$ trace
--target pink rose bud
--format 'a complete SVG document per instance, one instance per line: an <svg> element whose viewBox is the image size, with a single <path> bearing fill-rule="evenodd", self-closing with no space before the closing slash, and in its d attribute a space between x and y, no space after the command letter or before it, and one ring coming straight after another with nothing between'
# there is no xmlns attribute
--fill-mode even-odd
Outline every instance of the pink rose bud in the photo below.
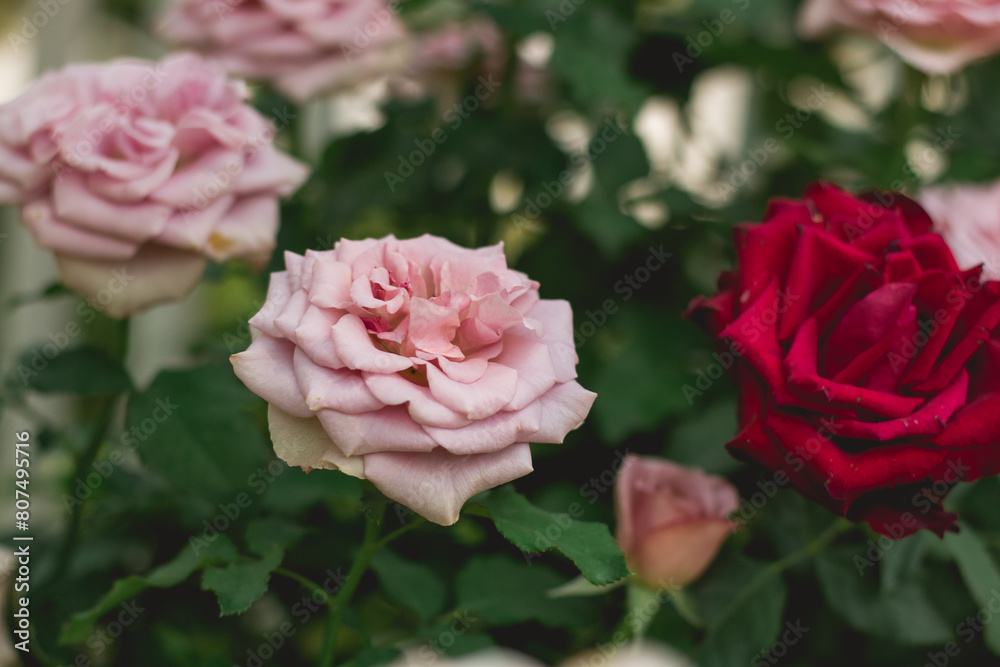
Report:
<svg viewBox="0 0 1000 667"><path fill-rule="evenodd" d="M936 0L932 2L901 2L897 0L807 0L801 7L798 23L799 34L807 38L819 37L842 28L868 33L881 40L914 67L930 74L948 74L956 72L969 63L992 55L1000 49L1000 1L965 2L961 0Z"/></svg>
<svg viewBox="0 0 1000 667"><path fill-rule="evenodd" d="M663 588L683 586L698 578L715 558L722 544L737 525L726 517L738 509L739 501L736 489L724 478L707 474L700 470L683 467L662 459L628 455L619 474L615 490L618 544L625 553L631 569L645 584Z"/></svg>
<svg viewBox="0 0 1000 667"><path fill-rule="evenodd" d="M397 71L407 64L409 49L407 31L399 15L399 3L386 0L173 0L172 6L159 25L159 31L168 41L197 50L222 63L229 72L254 80L268 81L294 99L303 101L321 92L342 90Z"/></svg>
<svg viewBox="0 0 1000 667"><path fill-rule="evenodd" d="M286 253L286 270L272 275L266 302L250 323L255 340L246 351L231 357L236 373L250 389L269 402L269 427L276 454L290 465L338 470L371 481L386 495L439 525L456 523L465 500L475 494L532 472L530 443L559 443L584 421L596 396L577 384L571 306L565 301L539 299L538 283L507 267L502 245L470 250L427 234L416 239L340 240L331 252Z"/></svg>
<svg viewBox="0 0 1000 667"><path fill-rule="evenodd" d="M95 308L121 318L157 303L183 298L199 281L209 258L220 262L234 257L263 268L272 254L279 221L277 197L293 192L307 177L308 168L273 148L274 125L245 103L246 89L193 54L178 54L157 63L138 60L119 60L104 64L74 65L42 77L24 95L0 107L0 202L22 204L22 219L40 246L54 252L64 283L89 298Z"/></svg>
<svg viewBox="0 0 1000 667"><path fill-rule="evenodd" d="M920 193L918 200L934 222L934 230L942 235L950 248L960 268L966 270L982 265L984 280L1000 280L1000 182L987 185L974 185L938 186L925 189Z"/></svg>

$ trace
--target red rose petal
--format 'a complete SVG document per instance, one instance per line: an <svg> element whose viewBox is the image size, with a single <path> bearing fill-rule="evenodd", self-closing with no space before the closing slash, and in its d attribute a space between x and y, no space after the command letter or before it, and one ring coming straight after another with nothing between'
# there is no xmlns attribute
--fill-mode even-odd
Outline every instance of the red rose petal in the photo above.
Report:
<svg viewBox="0 0 1000 667"><path fill-rule="evenodd" d="M987 304L985 310L940 363L926 380L913 387L914 391L927 392L938 391L956 375L982 345L990 340L992 332L1000 322L1000 298L980 293L969 303L978 306ZM990 283L989 285L1000 285L996 283ZM974 309L967 306L969 310Z"/></svg>
<svg viewBox="0 0 1000 667"><path fill-rule="evenodd" d="M872 262L873 257L815 228L802 227L798 244L794 253L784 290L790 295L790 307L781 320L778 335L779 341L787 341L808 318L810 314L836 293L842 282L850 278L859 267Z"/></svg>
<svg viewBox="0 0 1000 667"><path fill-rule="evenodd" d="M792 221L800 216L802 212L789 209L784 215L759 225L739 225L734 228L733 235L739 266L739 298L741 303L754 302L772 279L782 280L787 267L798 242L798 225Z"/></svg>
<svg viewBox="0 0 1000 667"><path fill-rule="evenodd" d="M817 328L815 320L809 320L802 327L782 365L787 375L787 386L800 399L799 404L806 402L809 407L831 414L838 414L843 416L858 417L858 410L866 410L876 415L888 418L902 417L911 413L924 403L924 399L917 397L906 397L855 386L844 385L819 376L816 368L817 356Z"/></svg>
<svg viewBox="0 0 1000 667"><path fill-rule="evenodd" d="M850 438L874 440L880 442L923 436L936 436L944 432L946 423L954 413L965 405L968 386L968 374L963 371L950 386L927 402L923 407L907 416L887 421L875 422L839 418L836 422L840 428L837 432L838 436Z"/></svg>
<svg viewBox="0 0 1000 667"><path fill-rule="evenodd" d="M852 382L864 374L854 370L854 380L837 377L857 360L864 360L862 355L873 351L880 356L891 344L893 334L897 332L905 311L909 308L917 289L916 285L905 283L890 283L880 287L850 307L825 343L822 375L840 382ZM872 358L865 368L870 367L877 358Z"/></svg>
<svg viewBox="0 0 1000 667"><path fill-rule="evenodd" d="M795 453L807 462L808 469L816 470L816 476L822 478L827 491L834 500L853 500L866 493L904 484L912 483L925 477L946 458L944 451L927 447L887 444L856 454L846 453L824 433L833 433L834 437L839 437L839 420L831 419L825 427L817 428L805 419L782 411L775 411L768 414L765 428L782 448Z"/></svg>

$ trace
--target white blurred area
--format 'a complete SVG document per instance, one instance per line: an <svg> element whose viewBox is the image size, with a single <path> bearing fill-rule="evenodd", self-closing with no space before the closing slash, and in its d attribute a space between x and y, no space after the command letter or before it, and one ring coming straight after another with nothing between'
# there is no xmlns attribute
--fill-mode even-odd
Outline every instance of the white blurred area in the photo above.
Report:
<svg viewBox="0 0 1000 667"><path fill-rule="evenodd" d="M733 166L746 162L748 151L757 147L767 138L774 138L779 146L776 154L740 187L754 188L761 180L760 176L779 167L787 153L787 140L776 124L781 118L756 118L758 138L751 138L749 123L756 88L767 83L756 71L729 64L710 69L696 77L687 103L665 96L649 97L636 118L634 130L645 145L652 166L649 187L675 187L691 193L695 200L709 207L722 207L733 199L723 194ZM868 134L875 130L875 116L901 95L909 95L926 109L939 113L953 113L963 108L969 96L964 76L932 77L920 88L918 96L906 89L905 68L897 57L873 39L855 36L840 36L833 41L829 52L846 85L844 89L823 88L828 97L819 108L813 108L814 92L821 83L807 76L795 77L786 89L777 91L788 104L786 112L806 111L843 131ZM933 161L928 159L927 142L915 137L907 147L906 156L916 180L907 184L907 189L916 189L937 179L947 166L947 154L938 153ZM850 180L854 171L831 166L830 179L842 175Z"/></svg>

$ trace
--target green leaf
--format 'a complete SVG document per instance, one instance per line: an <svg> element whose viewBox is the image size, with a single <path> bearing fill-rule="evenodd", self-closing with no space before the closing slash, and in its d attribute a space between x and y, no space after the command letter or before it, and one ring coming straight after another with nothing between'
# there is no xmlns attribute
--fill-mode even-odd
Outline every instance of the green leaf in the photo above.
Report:
<svg viewBox="0 0 1000 667"><path fill-rule="evenodd" d="M879 590L870 570L861 575L855 558L860 557L865 564L869 562L855 547L832 550L821 554L816 561L818 577L825 597L833 609L851 626L864 633L893 640L901 644L920 645L942 644L952 639L955 630L944 619L928 598L921 579L910 573L910 577L896 583L893 588Z"/></svg>
<svg viewBox="0 0 1000 667"><path fill-rule="evenodd" d="M204 572L201 586L203 590L210 590L216 593L220 607L221 616L243 613L266 592L271 574L282 562L284 555L284 550L276 546L270 546L260 560L247 560L231 563L223 567L208 568Z"/></svg>
<svg viewBox="0 0 1000 667"><path fill-rule="evenodd" d="M132 386L130 378L119 362L110 357L104 350L92 347L80 347L60 352L50 359L43 358L42 351L47 345L22 355L20 365L30 370L21 370L28 387L41 393L68 393L89 396L113 395L129 390ZM43 366L37 361L38 357L47 363Z"/></svg>
<svg viewBox="0 0 1000 667"><path fill-rule="evenodd" d="M981 539L968 525L963 523L959 533L949 533L945 536L944 544L955 559L962 577L972 597L982 609L991 609L992 602L1000 593L1000 572ZM992 624L984 625L983 633L986 646L995 654L1000 655L1000 624Z"/></svg>
<svg viewBox="0 0 1000 667"><path fill-rule="evenodd" d="M102 615L150 587L161 588L169 588L177 585L185 580L196 570L210 563L228 562L237 557L237 550L229 539L221 535L204 547L190 545L186 547L171 561L157 568L145 576L130 576L116 581L111 590L90 609L74 614L63 627L60 636L60 644L73 644L83 642L91 633L94 625Z"/></svg>
<svg viewBox="0 0 1000 667"><path fill-rule="evenodd" d="M567 84L574 97L582 104L595 106L610 102L630 112L637 110L645 97L644 90L627 75L627 60L635 39L635 33L620 16L603 7L590 7L559 20L550 19L550 30L554 30L555 46L549 65L552 72L558 79Z"/></svg>
<svg viewBox="0 0 1000 667"><path fill-rule="evenodd" d="M413 610L422 618L429 618L441 612L445 604L446 588L444 584L435 572L425 565L410 562L383 548L372 560L371 565L387 595L396 602Z"/></svg>
<svg viewBox="0 0 1000 667"><path fill-rule="evenodd" d="M624 555L605 524L582 521L568 514L549 512L536 507L510 486L503 486L479 502L487 508L498 530L523 552L535 553L556 549L571 559L590 582L597 585L610 584L629 575Z"/></svg>
<svg viewBox="0 0 1000 667"><path fill-rule="evenodd" d="M547 592L550 597L555 598L604 595L624 585L631 580L624 578L614 583L599 586L592 583L582 576L579 576Z"/></svg>
<svg viewBox="0 0 1000 667"><path fill-rule="evenodd" d="M261 429L246 412L260 401L235 377L229 364L212 364L188 370L171 370L160 373L146 391L135 395L128 406L127 427L137 440L136 447L141 460L170 483L177 495L206 500L213 504L224 502L247 506L239 501L239 494L245 494L250 501L266 489L266 480L273 478L259 474L267 460L264 436Z"/></svg>
<svg viewBox="0 0 1000 667"><path fill-rule="evenodd" d="M692 594L707 628L707 632L698 656L698 663L707 667L745 667L754 655L769 647L782 628L783 612L787 594L783 578L766 564L739 556L716 563L692 590Z"/></svg>
<svg viewBox="0 0 1000 667"><path fill-rule="evenodd" d="M271 548L276 547L284 550L289 548L297 542L305 533L305 529L299 526L277 518L267 518L253 521L248 524L245 536L247 547L255 554L263 556L269 552Z"/></svg>
<svg viewBox="0 0 1000 667"><path fill-rule="evenodd" d="M472 557L459 572L456 582L457 607L492 625L503 626L536 620L549 627L581 627L595 620L599 609L590 598L551 599L546 592L562 583L563 577L554 571L539 564L530 565L502 555Z"/></svg>

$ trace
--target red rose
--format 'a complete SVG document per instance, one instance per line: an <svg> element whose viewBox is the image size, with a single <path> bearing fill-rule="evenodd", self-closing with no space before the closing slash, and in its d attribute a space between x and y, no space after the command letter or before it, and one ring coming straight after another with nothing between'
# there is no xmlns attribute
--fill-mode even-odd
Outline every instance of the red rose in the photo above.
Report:
<svg viewBox="0 0 1000 667"><path fill-rule="evenodd" d="M932 232L932 220L915 202L897 193L877 193L857 198L829 184L812 185L803 201L772 200L762 224L740 225L734 231L739 269L720 275L718 295L694 300L688 314L716 339L721 352L735 357L731 369L740 387L740 433L727 446L733 455L772 470L776 484L790 484L807 497L852 520L865 521L877 532L897 539L927 527L940 535L955 528L956 515L944 511L940 502L954 484L1000 473L1000 282L980 280L981 267L962 271L941 236Z"/></svg>

